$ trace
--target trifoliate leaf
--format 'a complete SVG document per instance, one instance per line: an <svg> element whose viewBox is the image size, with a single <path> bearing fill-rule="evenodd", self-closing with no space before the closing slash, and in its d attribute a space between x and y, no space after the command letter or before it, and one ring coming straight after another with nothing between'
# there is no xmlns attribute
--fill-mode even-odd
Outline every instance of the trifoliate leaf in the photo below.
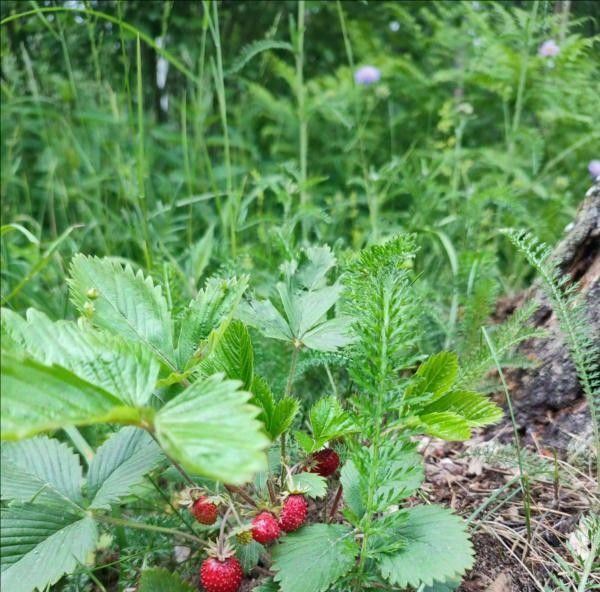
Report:
<svg viewBox="0 0 600 592"><path fill-rule="evenodd" d="M68 445L46 436L40 436L15 443L5 443L2 447L2 462L0 476L0 497L4 500L13 500L24 503L34 500L38 503L68 505L69 500L78 504L81 499L82 470L79 458Z"/></svg>
<svg viewBox="0 0 600 592"><path fill-rule="evenodd" d="M133 406L143 405L148 401L155 386L160 366L153 354L138 343L126 342L117 335L96 331L69 321L60 321L54 322L41 312L31 309L27 313L27 319L20 328L20 338L28 353L35 359L47 365L55 364L65 367L89 382L112 393L118 393L120 398Z"/></svg>
<svg viewBox="0 0 600 592"><path fill-rule="evenodd" d="M127 340L140 342L172 368L176 367L173 345L173 327L166 300L159 286L155 286L151 278L142 276L141 270L135 274L130 266L123 267L120 263L107 258L103 259L77 254L71 262L71 276L69 283L72 300L81 314L89 318L94 325L110 332L115 332Z"/></svg>
<svg viewBox="0 0 600 592"><path fill-rule="evenodd" d="M191 472L231 484L242 484L251 479L254 473L264 468L266 464L265 450L270 442L262 431L262 426L257 418L259 408L249 404L250 393L239 390L240 382L225 379L221 373L200 380L183 391L157 412L154 421L156 436L167 453L178 461Z"/></svg>
<svg viewBox="0 0 600 592"><path fill-rule="evenodd" d="M88 425L96 423L111 423L138 424L141 420L140 411L127 405L116 396L80 378L68 370L58 366L46 366L36 361L3 351L1 363L1 425L2 439L14 440L34 435L38 433L71 425Z"/></svg>
<svg viewBox="0 0 600 592"><path fill-rule="evenodd" d="M293 341L293 335L286 321L272 303L268 300L253 300L240 304L237 314L238 318L248 325L257 329L266 337L287 341Z"/></svg>
<svg viewBox="0 0 600 592"><path fill-rule="evenodd" d="M313 524L286 536L280 544L274 547L272 554L273 560L273 569L277 572L274 579L280 586L281 592L325 592L336 581L352 568L359 551L358 546L354 540L352 531L348 526L340 525Z"/></svg>
<svg viewBox="0 0 600 592"><path fill-rule="evenodd" d="M39 504L29 504L25 506L13 506L0 509L2 525L0 532L0 566L3 590L14 592L31 592L35 589L43 590L56 582L66 573L70 573L86 560L88 553L93 550L98 536L94 519L66 511L57 511L56 506L46 506Z"/></svg>
<svg viewBox="0 0 600 592"><path fill-rule="evenodd" d="M110 504L116 501L130 492L131 488L141 482L145 474L157 466L164 456L160 448L147 432L141 429L133 427L127 427L114 434L99 448L90 465L87 477L87 484L88 494L92 499L91 508L110 508Z"/></svg>
<svg viewBox="0 0 600 592"><path fill-rule="evenodd" d="M407 508L408 521L398 529L397 534L406 540L406 546L397 554L383 556L379 562L379 568L384 578L392 584L402 588L409 587L417 588L422 584L431 586L437 581L442 582L459 577L473 565L473 550L467 534L464 521L440 506L431 505Z"/></svg>

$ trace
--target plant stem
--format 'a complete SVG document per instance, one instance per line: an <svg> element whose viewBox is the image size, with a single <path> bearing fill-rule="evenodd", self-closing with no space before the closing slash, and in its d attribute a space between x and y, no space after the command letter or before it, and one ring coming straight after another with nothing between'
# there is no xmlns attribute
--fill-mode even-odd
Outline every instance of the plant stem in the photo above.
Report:
<svg viewBox="0 0 600 592"><path fill-rule="evenodd" d="M225 485L225 488L232 494L236 494L238 495L251 506L256 507L256 502L242 489L236 486L230 485Z"/></svg>
<svg viewBox="0 0 600 592"><path fill-rule="evenodd" d="M306 117L305 104L305 89L303 75L304 53L305 13L305 0L299 0L298 5L297 41L296 50L296 89L298 108L299 134L299 153L300 175L300 198L301 210L304 210L308 202L308 195L306 191L307 171L308 133L308 125ZM302 239L305 244L307 242L308 228L306 214L302 215Z"/></svg>
<svg viewBox="0 0 600 592"><path fill-rule="evenodd" d="M330 511L329 518L328 522L331 522L334 518L340 503L343 491L342 485L339 484L336 492L332 506Z"/></svg>
<svg viewBox="0 0 600 592"><path fill-rule="evenodd" d="M163 448L163 452L169 461L174 467L182 476L187 483L192 486L196 488L196 484L189 474L185 470L179 463L166 453ZM152 431L148 430L148 432L162 450L162 446Z"/></svg>
<svg viewBox="0 0 600 592"><path fill-rule="evenodd" d="M300 345L294 344L288 377L286 385L285 394L286 397L291 396L297 361ZM280 441L281 445L282 476L287 462L286 443L286 435L284 431L281 435Z"/></svg>
<svg viewBox="0 0 600 592"><path fill-rule="evenodd" d="M194 531L192 525L185 520L182 513L173 505L170 498L154 480L148 475L146 477L150 482L159 494L165 501L173 511L175 515L179 517L182 523L193 533Z"/></svg>
<svg viewBox="0 0 600 592"><path fill-rule="evenodd" d="M382 285L382 310L383 318L379 337L380 341L379 363L376 398L376 411L373 418L374 426L374 432L371 438L372 458L369 469L369 473L365 516L366 520L363 526L363 536L358 565L358 576L362 574L364 570L368 547L369 533L372 520L374 496L379 466L379 452L384 410L385 382L388 372L388 342L390 330L390 311L391 305L389 289Z"/></svg>
<svg viewBox="0 0 600 592"><path fill-rule="evenodd" d="M501 366L499 362L495 348L487 332L485 326L481 328L488 347L494 361L502 383L511 419L517 452L517 456L519 472L519 477L523 498L523 502L526 524L528 539L530 542L531 538L530 503L528 480L524 467L522 456L522 451L518 434L517 425L511 398Z"/></svg>
<svg viewBox="0 0 600 592"><path fill-rule="evenodd" d="M529 50L531 42L532 32L536 18L539 4L538 0L535 0L533 7L531 16L527 21L525 49L522 54L522 60L516 99L512 130L513 139L511 141L511 150L514 146L514 134L518 131L523 105L523 101L524 93L527 77L529 61Z"/></svg>
<svg viewBox="0 0 600 592"><path fill-rule="evenodd" d="M135 522L130 520L104 515L96 515L95 513L94 517L101 522L103 522L117 526L123 526L123 527L162 533L164 534L168 534L189 540L206 547L207 542L194 535L174 529L170 528Z"/></svg>

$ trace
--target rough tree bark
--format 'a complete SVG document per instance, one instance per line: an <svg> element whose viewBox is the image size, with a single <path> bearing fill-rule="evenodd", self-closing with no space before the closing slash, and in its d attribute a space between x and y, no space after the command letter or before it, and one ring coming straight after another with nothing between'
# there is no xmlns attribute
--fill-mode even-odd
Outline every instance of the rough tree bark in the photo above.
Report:
<svg viewBox="0 0 600 592"><path fill-rule="evenodd" d="M548 331L548 337L525 342L519 351L536 363L532 368L512 370L507 375L517 414L517 421L528 436L540 438L545 446L565 450L574 436L586 439L592 434L591 422L586 399L578 380L555 315L543 290L543 286L538 282L525 292L500 305L499 315L505 316L531 298L535 298L540 306L533 318L534 323ZM588 191L577 213L575 220L566 227L564 236L553 252L553 256L563 272L568 274L579 283L581 294L585 301L592 334L600 337L600 181Z"/></svg>

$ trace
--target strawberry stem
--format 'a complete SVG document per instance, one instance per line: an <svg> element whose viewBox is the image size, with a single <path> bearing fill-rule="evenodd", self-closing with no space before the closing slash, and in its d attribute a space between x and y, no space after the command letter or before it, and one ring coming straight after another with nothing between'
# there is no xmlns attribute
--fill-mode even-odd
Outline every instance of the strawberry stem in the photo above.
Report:
<svg viewBox="0 0 600 592"><path fill-rule="evenodd" d="M193 541L197 544L205 546L209 543L196 536L175 529L136 522L128 520L105 515L94 514L94 518L99 521L118 526L163 533Z"/></svg>

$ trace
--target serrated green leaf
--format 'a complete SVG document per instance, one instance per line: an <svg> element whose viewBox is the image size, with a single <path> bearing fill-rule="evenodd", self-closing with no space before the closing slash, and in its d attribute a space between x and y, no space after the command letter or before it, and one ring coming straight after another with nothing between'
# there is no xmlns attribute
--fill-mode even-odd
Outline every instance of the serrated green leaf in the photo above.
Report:
<svg viewBox="0 0 600 592"><path fill-rule="evenodd" d="M254 357L252 344L250 336L244 324L238 320L233 320L222 329L215 331L209 339L209 347L211 350L207 358L197 366L198 371L205 376L221 372L231 379L240 380L245 390L250 390L253 382L254 364ZM214 340L214 346L210 344L211 339Z"/></svg>
<svg viewBox="0 0 600 592"><path fill-rule="evenodd" d="M90 465L87 477L87 487L88 495L92 500L90 508L110 508L110 504L118 500L129 493L132 487L141 482L145 474L157 466L164 457L160 448L147 432L141 429L133 427L125 427L113 435L99 448Z"/></svg>
<svg viewBox="0 0 600 592"><path fill-rule="evenodd" d="M78 504L81 500L81 487L83 476L79 458L71 448L55 439L40 436L15 443L6 443L1 447L2 463L0 475L0 497L4 500L12 500L24 503L34 500L38 503L68 505L69 500Z"/></svg>
<svg viewBox="0 0 600 592"><path fill-rule="evenodd" d="M294 490L303 491L305 495L313 499L326 497L327 489L327 480L316 473L312 473L305 471L293 475L292 480Z"/></svg>
<svg viewBox="0 0 600 592"><path fill-rule="evenodd" d="M302 336L302 343L309 349L325 352L333 352L352 343L353 339L351 329L352 323L350 318L346 316L340 316L326 321L314 327Z"/></svg>
<svg viewBox="0 0 600 592"><path fill-rule="evenodd" d="M449 441L462 441L471 438L471 430L468 422L456 413L447 411L445 412L437 412L421 415L419 418L423 430L426 434Z"/></svg>
<svg viewBox="0 0 600 592"><path fill-rule="evenodd" d="M20 340L29 354L37 360L47 365L56 364L68 369L87 381L112 393L118 393L120 398L133 406L143 405L151 396L158 375L159 365L153 354L139 344L126 342L118 336L92 331L90 327L83 327L68 321L53 322L43 313L30 309L27 314L27 320L20 327Z"/></svg>
<svg viewBox="0 0 600 592"><path fill-rule="evenodd" d="M365 512L365 506L362 499L360 483L360 474L356 466L352 460L348 459L343 465L341 469L340 482L343 488L343 498L345 506L351 511L356 523L361 519Z"/></svg>
<svg viewBox="0 0 600 592"><path fill-rule="evenodd" d="M3 351L1 365L1 425L2 439L11 440L24 438L45 431L61 428L67 425L85 425L108 422L136 424L141 420L140 411L128 406L114 395L80 378L71 372L59 366L46 366L38 362Z"/></svg>
<svg viewBox="0 0 600 592"><path fill-rule="evenodd" d="M457 391L452 391L442 396L423 408L420 413L425 414L449 411L455 413L467 421L469 426L474 427L482 426L494 423L500 420L503 415L502 409L483 395L470 391L459 390Z"/></svg>
<svg viewBox="0 0 600 592"><path fill-rule="evenodd" d="M249 326L254 327L260 331L264 336L280 340L289 341L293 341L293 334L287 322L275 307L269 300L250 300L252 301L242 303L238 310L237 317Z"/></svg>
<svg viewBox="0 0 600 592"><path fill-rule="evenodd" d="M2 527L0 533L0 566L3 590L14 592L31 592L36 588L42 590L59 580L62 575L74 571L79 564L84 563L87 555L94 547L98 536L96 526L92 518L57 510L56 506L46 506L39 504L32 504L25 506L13 506L0 509L2 520Z"/></svg>
<svg viewBox="0 0 600 592"><path fill-rule="evenodd" d="M253 589L253 592L280 592L280 586L270 578L263 582Z"/></svg>
<svg viewBox="0 0 600 592"><path fill-rule="evenodd" d="M342 437L356 431L356 427L348 414L343 409L335 396L321 398L310 410L309 416L312 438L300 432L295 433L296 438L301 447L309 454L323 447L328 441Z"/></svg>
<svg viewBox="0 0 600 592"><path fill-rule="evenodd" d="M430 393L434 399L449 391L452 387L458 373L458 356L453 352L441 352L431 356L424 362L420 366L414 376L413 382L407 389L406 397L409 398L422 395L426 393Z"/></svg>
<svg viewBox="0 0 600 592"><path fill-rule="evenodd" d="M309 247L304 250L308 261L300 267L296 274L296 279L302 286L308 290L318 289L323 282L328 271L336 265L336 258L328 245Z"/></svg>
<svg viewBox="0 0 600 592"><path fill-rule="evenodd" d="M384 578L392 584L402 588L410 586L416 588L423 584L431 586L436 581L443 582L460 576L473 565L473 550L467 534L464 522L449 511L439 506L419 506L407 509L408 521L398 529L398 535L406 539L406 545L398 554L383 556L379 562L379 568Z"/></svg>
<svg viewBox="0 0 600 592"><path fill-rule="evenodd" d="M299 319L297 337L302 340L308 331L312 329L323 321L324 316L337 302L343 290L343 286L339 283L319 289L304 292L295 298L295 304L296 313Z"/></svg>
<svg viewBox="0 0 600 592"><path fill-rule="evenodd" d="M236 555L240 562L244 571L246 573L252 570L258 563L261 554L265 550L263 546L255 541L252 541L246 545L240 544L236 545Z"/></svg>
<svg viewBox="0 0 600 592"><path fill-rule="evenodd" d="M139 583L138 592L195 592L194 588L182 580L179 575L168 571L162 568L153 568L142 571L141 577Z"/></svg>
<svg viewBox="0 0 600 592"><path fill-rule="evenodd" d="M257 406L261 411L258 417L263 424L266 432L273 441L285 431L289 428L299 408L299 404L297 400L291 397L284 397L280 401L276 402L268 385L261 377L255 376L252 385L251 391L253 395L250 401L253 405Z"/></svg>
<svg viewBox="0 0 600 592"><path fill-rule="evenodd" d="M377 512L384 512L391 504L396 504L414 494L424 479L423 459L411 446L403 448L399 442L392 441L383 442L379 449L379 459L377 475L375 480L376 484L374 492L372 511ZM363 491L363 499L367 499L367 492Z"/></svg>
<svg viewBox="0 0 600 592"><path fill-rule="evenodd" d="M259 412L258 408L248 404L251 394L239 389L240 382L225 379L221 373L200 380L186 389L157 412L154 423L157 437L167 453L179 461L187 469L198 474L231 484L242 484L251 479L254 473L264 468L266 463L265 450L269 442L261 430L261 424L256 418Z"/></svg>
<svg viewBox="0 0 600 592"><path fill-rule="evenodd" d="M232 317L248 285L248 279L245 275L241 277L227 279L216 277L212 277L208 279L204 288L193 301L191 301L181 320L177 349L177 357L180 368L185 368L201 342L208 338L211 332L219 326L225 327L227 323Z"/></svg>
<svg viewBox="0 0 600 592"><path fill-rule="evenodd" d="M282 592L325 592L336 581L352 568L359 550L349 527L342 525L313 524L289 535L272 550L273 568L277 573L273 579L279 583Z"/></svg>
<svg viewBox="0 0 600 592"><path fill-rule="evenodd" d="M130 266L123 267L120 263L107 258L103 259L78 254L72 260L70 269L71 275L69 283L72 300L81 314L89 318L94 325L108 331L117 333L127 340L140 342L172 368L176 367L172 334L173 330L171 318L166 301L159 286L155 286L151 278L145 277L141 272L135 273ZM90 292L95 295L90 299Z"/></svg>

